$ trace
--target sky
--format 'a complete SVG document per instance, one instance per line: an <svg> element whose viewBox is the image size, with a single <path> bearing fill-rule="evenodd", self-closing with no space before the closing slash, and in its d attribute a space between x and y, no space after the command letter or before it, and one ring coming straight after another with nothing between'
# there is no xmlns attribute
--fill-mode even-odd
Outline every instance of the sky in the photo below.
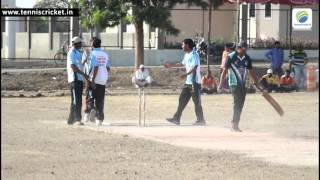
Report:
<svg viewBox="0 0 320 180"><path fill-rule="evenodd" d="M32 8L35 3L37 0L16 0L16 6L20 8Z"/></svg>

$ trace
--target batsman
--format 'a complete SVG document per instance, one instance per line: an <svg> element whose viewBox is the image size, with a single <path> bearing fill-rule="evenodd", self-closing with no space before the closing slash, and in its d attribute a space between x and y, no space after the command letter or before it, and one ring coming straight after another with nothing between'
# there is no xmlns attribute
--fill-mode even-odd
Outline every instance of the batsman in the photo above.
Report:
<svg viewBox="0 0 320 180"><path fill-rule="evenodd" d="M231 130L237 132L242 132L239 128L239 123L242 110L244 105L246 94L246 82L248 74L252 77L255 86L258 86L258 80L254 72L251 59L246 53L247 45L245 42L242 41L237 44L236 50L228 55L228 58L224 66L220 79L225 79L228 72L228 81L232 96L233 96L233 114L231 122ZM218 88L218 92L221 91L223 81L220 81Z"/></svg>

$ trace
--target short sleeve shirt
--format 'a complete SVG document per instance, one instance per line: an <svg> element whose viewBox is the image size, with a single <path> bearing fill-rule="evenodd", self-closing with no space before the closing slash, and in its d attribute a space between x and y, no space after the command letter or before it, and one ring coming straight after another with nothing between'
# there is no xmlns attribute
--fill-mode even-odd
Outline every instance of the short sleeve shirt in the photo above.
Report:
<svg viewBox="0 0 320 180"><path fill-rule="evenodd" d="M228 58L225 64L225 68L228 69L228 75L229 81L228 79L229 85L230 86L235 86L240 85L245 86L248 74L248 70L251 69L252 69L252 61L250 57L246 54L244 56L240 57L238 56L236 52L233 52L228 55Z"/></svg>
<svg viewBox="0 0 320 180"><path fill-rule="evenodd" d="M293 65L302 66L304 66L305 60L305 59L307 56L307 54L303 51L294 51L293 53L293 57L292 61Z"/></svg>
<svg viewBox="0 0 320 180"><path fill-rule="evenodd" d="M200 65L200 60L199 56L195 50L193 49L191 52L187 53L184 55L184 59L182 60L182 64L185 65L186 71L187 72L189 72L197 65L196 73L195 78L195 82L199 84L201 83ZM192 85L193 83L194 78L194 74L192 73L190 73L187 77L185 83L185 84Z"/></svg>
<svg viewBox="0 0 320 180"><path fill-rule="evenodd" d="M98 66L97 65L96 57L91 55L89 55L88 59L84 67L84 73L89 76L91 82L93 76L94 68Z"/></svg>
<svg viewBox="0 0 320 180"><path fill-rule="evenodd" d="M78 50L73 47L73 48L70 49L67 55L67 65L68 79L68 83L70 83L74 81L83 81L83 77L80 73L76 73L72 71L71 65L75 65L76 67L82 71L83 71L83 66L81 62L82 53Z"/></svg>
<svg viewBox="0 0 320 180"><path fill-rule="evenodd" d="M99 48L93 48L90 56L94 57L96 61L94 65L97 66L98 66L98 71L95 79L95 83L101 85L106 85L108 78L108 74L107 67L110 67L110 64L108 54L101 49Z"/></svg>

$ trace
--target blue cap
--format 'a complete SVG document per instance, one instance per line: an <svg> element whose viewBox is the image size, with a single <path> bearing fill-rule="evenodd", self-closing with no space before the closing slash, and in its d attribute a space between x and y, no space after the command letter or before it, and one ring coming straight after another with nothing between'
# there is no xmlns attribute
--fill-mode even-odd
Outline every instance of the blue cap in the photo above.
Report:
<svg viewBox="0 0 320 180"><path fill-rule="evenodd" d="M240 41L237 45L238 48L247 48L247 43L244 41Z"/></svg>

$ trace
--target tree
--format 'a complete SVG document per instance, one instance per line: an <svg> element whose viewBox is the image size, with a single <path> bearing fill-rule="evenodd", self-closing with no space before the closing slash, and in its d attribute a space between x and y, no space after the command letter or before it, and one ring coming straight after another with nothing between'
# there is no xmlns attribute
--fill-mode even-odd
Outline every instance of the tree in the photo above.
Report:
<svg viewBox="0 0 320 180"><path fill-rule="evenodd" d="M216 9L221 5L223 4L223 0L209 0L209 10L208 27L208 38L207 43L208 41L207 45L208 43L207 48L207 52L206 50L207 54L206 59L207 63L207 67L209 70L209 62L210 54L212 53L211 50L212 49L211 44L211 20L212 8L215 9Z"/></svg>
<svg viewBox="0 0 320 180"><path fill-rule="evenodd" d="M40 1L36 1L36 3L34 6L34 8L65 8L69 7L69 3L68 0L54 0L56 1L50 0L38 0ZM47 32L48 30L48 17L43 17L39 18L35 17L31 17L31 20L37 20L30 22L34 25L31 25L32 31L33 32ZM69 29L65 21L69 20L68 19L68 17L55 17L53 16L51 17L54 24L54 31L61 32L68 32L68 28Z"/></svg>
<svg viewBox="0 0 320 180"><path fill-rule="evenodd" d="M170 19L171 13L171 9L176 5L180 3L186 3L189 5L197 5L206 8L208 4L204 1L200 0L124 0L124 3L132 9L131 21L135 27L135 66L137 69L139 65L144 63L144 37L143 22L145 22L151 26L155 28L159 28L174 35L178 34L179 30L175 28Z"/></svg>
<svg viewBox="0 0 320 180"><path fill-rule="evenodd" d="M38 0L34 6L34 8L64 8L68 7L69 3L68 0L53 0L55 1L51 0L40 0L39 2Z"/></svg>
<svg viewBox="0 0 320 180"><path fill-rule="evenodd" d="M164 31L168 32L175 35L179 33L179 29L175 28L170 19L171 14L171 10L175 5L183 3L187 3L189 5L197 5L206 8L209 4L204 0L80 0L80 12L85 12L81 16L81 24L85 27L91 28L98 25L102 28L111 27L119 24L121 18L125 22L133 23L135 28L135 66L137 69L139 65L144 63L144 37L143 22L145 22L154 28L159 28ZM128 14L128 9L132 9L132 14Z"/></svg>
<svg viewBox="0 0 320 180"><path fill-rule="evenodd" d="M115 0L81 0L79 1L80 9L80 19L82 27L89 28L91 33L91 38L93 34L93 28L103 28L112 27L119 24L120 20L121 19L125 17L128 9L119 1ZM98 36L98 34L95 35Z"/></svg>

